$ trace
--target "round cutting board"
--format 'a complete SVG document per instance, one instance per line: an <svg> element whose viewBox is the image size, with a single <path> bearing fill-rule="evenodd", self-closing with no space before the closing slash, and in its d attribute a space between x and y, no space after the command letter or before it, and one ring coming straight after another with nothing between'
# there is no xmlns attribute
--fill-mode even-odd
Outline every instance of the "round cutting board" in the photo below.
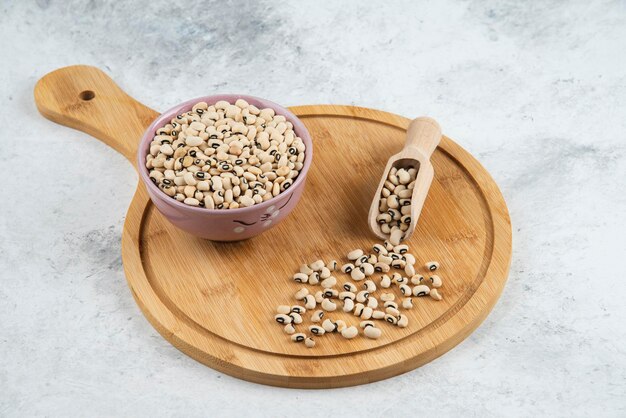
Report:
<svg viewBox="0 0 626 418"><path fill-rule="evenodd" d="M445 136L432 157L435 176L415 233L408 243L420 266L430 260L440 261L443 301L416 297L413 310L404 311L411 319L407 329L380 323L384 335L378 340L359 338L347 341L337 334L318 337L313 350L292 342L273 319L277 304L294 304L293 294L301 287L290 279L300 264L318 259L345 261L345 253L354 248L370 249L377 241L366 225L369 206L388 157L402 148L409 119L377 110L346 106L298 106L290 109L300 117L311 133L316 152L302 199L293 213L278 225L259 236L243 242L217 243L198 239L170 225L152 205L143 186L139 186L127 214L122 241L123 263L130 288L143 313L164 338L194 359L230 375L255 382L285 387L324 388L363 384L409 371L445 353L469 335L485 318L497 300L505 284L511 256L511 228L507 209L500 191L486 170L466 151ZM138 139L157 113L130 98L105 74L93 67L77 66L60 69L43 77L36 86L35 97L40 112L49 119L85 131L109 144L133 162ZM326 315L358 326L358 320L350 314L334 312ZM336 276L342 284L348 277L338 271Z"/></svg>

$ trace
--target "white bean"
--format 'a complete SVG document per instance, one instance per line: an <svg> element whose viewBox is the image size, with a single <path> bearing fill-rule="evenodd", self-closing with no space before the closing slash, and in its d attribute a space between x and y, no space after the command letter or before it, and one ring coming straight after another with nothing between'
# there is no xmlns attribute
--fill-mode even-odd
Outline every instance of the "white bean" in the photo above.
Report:
<svg viewBox="0 0 626 418"><path fill-rule="evenodd" d="M351 326L342 330L341 333L342 336L347 339L351 339L357 336L358 334L358 330L355 326Z"/></svg>

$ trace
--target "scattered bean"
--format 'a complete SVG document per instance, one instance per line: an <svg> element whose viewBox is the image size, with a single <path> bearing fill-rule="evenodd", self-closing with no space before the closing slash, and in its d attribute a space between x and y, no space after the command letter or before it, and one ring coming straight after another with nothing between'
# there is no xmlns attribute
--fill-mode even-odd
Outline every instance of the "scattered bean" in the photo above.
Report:
<svg viewBox="0 0 626 418"><path fill-rule="evenodd" d="M434 261L430 261L425 264L426 269L427 269L430 271L434 271L438 269L439 267L440 266L438 262Z"/></svg>
<svg viewBox="0 0 626 418"><path fill-rule="evenodd" d="M277 313L280 314L287 314L291 312L291 307L287 305L279 305L277 308Z"/></svg>
<svg viewBox="0 0 626 418"><path fill-rule="evenodd" d="M438 288L442 286L442 279L437 275L431 275L429 279L431 283L434 288Z"/></svg>
<svg viewBox="0 0 626 418"><path fill-rule="evenodd" d="M289 323L288 325L287 323L283 329L286 334L294 334L296 330L293 324Z"/></svg>
<svg viewBox="0 0 626 418"><path fill-rule="evenodd" d="M291 335L291 338L292 342L302 342L306 339L306 335L303 333L298 333Z"/></svg>
<svg viewBox="0 0 626 418"><path fill-rule="evenodd" d="M370 339L379 339L382 334L382 330L373 326L368 326L364 328L363 332L366 337Z"/></svg>
<svg viewBox="0 0 626 418"><path fill-rule="evenodd" d="M413 296L417 296L419 297L428 295L430 291L429 287L425 285L418 285L413 288L412 292Z"/></svg>
<svg viewBox="0 0 626 418"><path fill-rule="evenodd" d="M304 287L295 293L295 299L298 300L302 300L306 297L305 296L309 294L309 292L308 288L304 288Z"/></svg>
<svg viewBox="0 0 626 418"><path fill-rule="evenodd" d="M315 342L313 338L311 337L307 337L305 340L305 346L308 348L313 348L315 346Z"/></svg>
<svg viewBox="0 0 626 418"><path fill-rule="evenodd" d="M355 326L351 326L342 330L341 333L342 336L347 339L351 339L357 336L358 334L358 330Z"/></svg>
<svg viewBox="0 0 626 418"><path fill-rule="evenodd" d="M322 301L321 306L323 310L331 312L336 310L337 309L337 305L329 299L325 298Z"/></svg>
<svg viewBox="0 0 626 418"><path fill-rule="evenodd" d="M362 256L364 255L363 250L359 249L355 249L355 250L350 251L347 255L348 260L353 261L358 259Z"/></svg>
<svg viewBox="0 0 626 418"><path fill-rule="evenodd" d="M303 320L300 314L299 314L295 312L291 312L288 316L292 318L292 323L297 324L301 324Z"/></svg>
<svg viewBox="0 0 626 418"><path fill-rule="evenodd" d="M443 299L442 295L438 292L438 289L434 288L432 289L431 289L429 293L431 297L432 298L438 301L442 300Z"/></svg>
<svg viewBox="0 0 626 418"><path fill-rule="evenodd" d="M322 310L316 310L311 317L311 321L315 323L317 323L321 321L324 316L324 311Z"/></svg>
<svg viewBox="0 0 626 418"><path fill-rule="evenodd" d="M321 286L324 288L330 288L336 285L337 281L337 280L335 277L331 276L321 282Z"/></svg>

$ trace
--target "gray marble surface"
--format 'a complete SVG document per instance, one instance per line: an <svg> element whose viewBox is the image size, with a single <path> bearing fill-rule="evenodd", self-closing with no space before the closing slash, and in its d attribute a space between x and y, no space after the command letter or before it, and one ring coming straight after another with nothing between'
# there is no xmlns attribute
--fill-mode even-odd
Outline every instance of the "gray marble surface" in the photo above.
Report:
<svg viewBox="0 0 626 418"><path fill-rule="evenodd" d="M626 2L622 1L491 1L385 2L185 1L117 2L113 1L5 0L0 4L0 100L2 197L0 201L0 417L44 416L337 416L626 416L626 133ZM346 389L311 391L272 388L234 379L194 362L164 341L142 316L127 287L120 258L120 233L137 178L133 169L120 155L87 135L51 123L38 115L31 96L35 82L46 72L80 62L104 68L131 95L159 110L188 98L215 92L245 92L288 105L328 103L364 105L408 116L428 114L438 119L447 134L475 155L493 175L507 200L514 228L514 250L510 276L500 301L481 327L451 352L419 369L382 382Z"/></svg>

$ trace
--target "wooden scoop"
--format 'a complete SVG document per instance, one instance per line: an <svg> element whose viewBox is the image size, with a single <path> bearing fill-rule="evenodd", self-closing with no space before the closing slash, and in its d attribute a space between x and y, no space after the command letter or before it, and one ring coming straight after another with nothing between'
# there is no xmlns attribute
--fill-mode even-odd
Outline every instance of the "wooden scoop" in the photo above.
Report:
<svg viewBox="0 0 626 418"><path fill-rule="evenodd" d="M411 199L411 221L403 239L408 239L412 234L415 228L434 175L433 167L430 161L430 157L439 144L442 136L440 126L434 119L427 117L420 117L413 120L408 127L406 141L403 149L389 159L371 205L369 213L369 226L373 233L381 239L387 239L389 235L382 232L376 218L379 213L379 204L382 189L392 167L401 168L415 167L418 171Z"/></svg>

